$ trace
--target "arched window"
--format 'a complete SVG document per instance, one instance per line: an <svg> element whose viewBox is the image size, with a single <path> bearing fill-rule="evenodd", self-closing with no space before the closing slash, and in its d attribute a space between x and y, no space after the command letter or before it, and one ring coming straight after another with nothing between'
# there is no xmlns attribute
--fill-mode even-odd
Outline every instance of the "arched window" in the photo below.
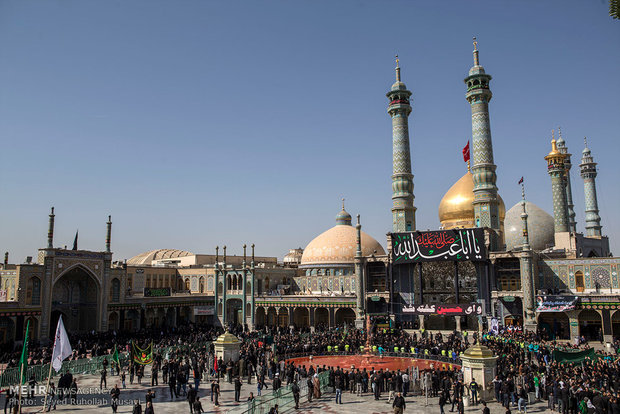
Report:
<svg viewBox="0 0 620 414"><path fill-rule="evenodd" d="M239 286L238 283L238 275L233 275L233 290L237 291Z"/></svg>
<svg viewBox="0 0 620 414"><path fill-rule="evenodd" d="M109 300L112 302L119 302L120 298L120 283L119 279L115 278L111 281L110 291L110 295Z"/></svg>
<svg viewBox="0 0 620 414"><path fill-rule="evenodd" d="M26 303L29 305L40 305L40 298L41 282L38 277L32 277L28 282L27 288L26 299Z"/></svg>
<svg viewBox="0 0 620 414"><path fill-rule="evenodd" d="M199 291L200 293L204 293L205 289L204 282L204 277L201 276L199 280Z"/></svg>
<svg viewBox="0 0 620 414"><path fill-rule="evenodd" d="M251 283L249 280L246 284L246 294L251 294Z"/></svg>
<svg viewBox="0 0 620 414"><path fill-rule="evenodd" d="M185 280L185 289L186 291L190 291L190 280L191 279L187 278Z"/></svg>
<svg viewBox="0 0 620 414"><path fill-rule="evenodd" d="M230 275L228 275L227 278L227 290L232 290L232 280Z"/></svg>
<svg viewBox="0 0 620 414"><path fill-rule="evenodd" d="M270 280L268 276L265 280L265 290L268 294L269 293L270 287Z"/></svg>
<svg viewBox="0 0 620 414"><path fill-rule="evenodd" d="M209 277L207 281L207 291L213 291L214 287L214 279L213 277Z"/></svg>

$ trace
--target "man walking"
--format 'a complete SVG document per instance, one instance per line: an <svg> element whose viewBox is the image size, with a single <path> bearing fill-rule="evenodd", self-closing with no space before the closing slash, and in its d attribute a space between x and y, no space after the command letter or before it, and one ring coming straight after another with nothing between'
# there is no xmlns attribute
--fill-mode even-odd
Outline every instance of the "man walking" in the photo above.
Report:
<svg viewBox="0 0 620 414"><path fill-rule="evenodd" d="M406 407L406 405L404 397L402 397L402 393L399 392L397 396L395 398L393 404L394 414L403 414Z"/></svg>
<svg viewBox="0 0 620 414"><path fill-rule="evenodd" d="M298 409L299 409L300 392L300 389L296 382L293 382L291 389L292 391L295 403L295 408Z"/></svg>
<svg viewBox="0 0 620 414"><path fill-rule="evenodd" d="M240 402L240 393L242 385L239 375L235 379L234 388L235 392L234 394L235 400L234 398L235 402Z"/></svg>
<svg viewBox="0 0 620 414"><path fill-rule="evenodd" d="M336 404L342 404L342 381L343 383L342 377L339 375L334 378Z"/></svg>
<svg viewBox="0 0 620 414"><path fill-rule="evenodd" d="M190 413L191 414L193 413L194 402L196 401L197 393L197 392L190 383L189 388L189 389L187 393L187 400L189 405Z"/></svg>

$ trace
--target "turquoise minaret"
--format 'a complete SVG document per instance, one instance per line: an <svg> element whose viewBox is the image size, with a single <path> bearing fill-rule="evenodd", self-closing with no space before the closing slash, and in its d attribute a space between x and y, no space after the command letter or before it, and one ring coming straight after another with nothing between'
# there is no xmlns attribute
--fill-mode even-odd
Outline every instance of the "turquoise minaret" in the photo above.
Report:
<svg viewBox="0 0 620 414"><path fill-rule="evenodd" d="M499 250L502 238L499 214L499 204L496 183L496 166L494 162L490 123L488 106L493 94L489 88L489 83L492 78L479 63L479 54L475 37L474 39L474 66L470 69L468 77L463 80L467 86L466 99L470 103L472 116L472 130L473 164L471 168L474 185L474 199L473 203L476 227L486 227L493 229L490 250Z"/></svg>
<svg viewBox="0 0 620 414"><path fill-rule="evenodd" d="M522 242L520 256L520 271L521 283L523 294L523 302L524 324L525 329L531 331L536 331L536 323L534 305L534 287L532 266L533 260L533 253L530 247L528 229L528 215L526 209L526 204L525 197L524 186L522 183L522 212L521 216L522 222Z"/></svg>
<svg viewBox="0 0 620 414"><path fill-rule="evenodd" d="M412 94L401 80L398 55L396 57L396 81L386 95L389 99L388 112L392 119L393 151L392 197L393 201L392 213L393 217L393 232L415 231L415 213L413 189L413 185L408 124L408 117L411 113L410 98Z"/></svg>
<svg viewBox="0 0 620 414"><path fill-rule="evenodd" d="M569 225L569 231L572 233L576 233L576 215L574 211L574 205L572 195L572 189L571 184L570 171L572 166L571 159L571 155L568 151L566 144L562 136L560 127L558 127L558 131L559 137L557 141L557 147L560 152L566 156L564 164L565 166L565 179L566 203Z"/></svg>
<svg viewBox="0 0 620 414"><path fill-rule="evenodd" d="M364 279L362 271L362 260L361 237L361 231L360 214L357 215L356 236L356 252L354 261L355 263L356 285L356 299L357 315L356 319L357 321L356 326L362 325L364 318L365 309L364 290Z"/></svg>
<svg viewBox="0 0 620 414"><path fill-rule="evenodd" d="M582 158L580 166L581 176L584 181L585 208L586 236L589 237L601 237L601 226L598 206L595 180L597 176L596 164L593 160L590 149L588 148L586 139L584 137L584 143L585 147L582 153Z"/></svg>
<svg viewBox="0 0 620 414"><path fill-rule="evenodd" d="M557 147L557 143L553 135L554 133L552 130L552 150L545 158L548 164L548 173L551 178L554 215L554 225L555 233L569 232L568 215L568 210L566 207L566 195L564 178L565 174L565 168L564 163L566 155L560 152Z"/></svg>

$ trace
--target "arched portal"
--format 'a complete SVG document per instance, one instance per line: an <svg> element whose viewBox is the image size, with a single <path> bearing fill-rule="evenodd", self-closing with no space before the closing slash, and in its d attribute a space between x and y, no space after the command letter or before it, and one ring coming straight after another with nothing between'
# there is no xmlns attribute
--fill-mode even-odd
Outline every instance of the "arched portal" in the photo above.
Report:
<svg viewBox="0 0 620 414"><path fill-rule="evenodd" d="M260 326L265 325L265 317L266 319L265 309L261 306L260 306L256 308L255 313L255 321L256 325Z"/></svg>
<svg viewBox="0 0 620 414"><path fill-rule="evenodd" d="M267 313L267 326L268 326L272 327L276 325L276 321L277 313L276 309L273 307L269 307Z"/></svg>
<svg viewBox="0 0 620 414"><path fill-rule="evenodd" d="M101 298L99 283L96 278L89 270L79 265L69 269L56 280L52 289L52 315L55 311L63 313L63 321L67 331L75 333L82 332L86 332L98 329L98 322L102 316L99 313L99 306ZM50 336L55 335L55 324L50 325Z"/></svg>
<svg viewBox="0 0 620 414"><path fill-rule="evenodd" d="M32 340L38 340L38 319L35 317L29 317L25 322L25 326L28 326L28 322L29 324L29 338Z"/></svg>
<svg viewBox="0 0 620 414"><path fill-rule="evenodd" d="M541 331L551 340L566 339L570 339L570 335L569 320L567 316L564 312L543 312L539 314L537 323Z"/></svg>
<svg viewBox="0 0 620 414"><path fill-rule="evenodd" d="M281 307L278 312L278 326L283 327L287 327L288 325L288 308L284 307Z"/></svg>
<svg viewBox="0 0 620 414"><path fill-rule="evenodd" d="M118 325L119 321L119 317L117 312L113 311L115 312L110 312L109 316L108 317L108 330L117 330L119 329Z"/></svg>
<svg viewBox="0 0 620 414"><path fill-rule="evenodd" d="M5 316L0 317L0 343L1 345L12 343L14 340L15 326L12 318Z"/></svg>
<svg viewBox="0 0 620 414"><path fill-rule="evenodd" d="M226 306L227 315L227 319L226 319L228 323L243 324L243 304L241 299L228 299Z"/></svg>
<svg viewBox="0 0 620 414"><path fill-rule="evenodd" d="M329 325L329 313L327 308L319 307L321 308L317 308L313 311L315 312L314 317L315 324L316 326L320 325L324 325L324 327L330 326Z"/></svg>
<svg viewBox="0 0 620 414"><path fill-rule="evenodd" d="M308 308L303 307L299 307L294 309L293 319L294 323L298 328L301 327L308 327L309 325L309 313Z"/></svg>
<svg viewBox="0 0 620 414"><path fill-rule="evenodd" d="M601 315L595 310L591 309L581 311L578 317L579 323L579 329L580 335L585 337L588 340L603 340Z"/></svg>
<svg viewBox="0 0 620 414"><path fill-rule="evenodd" d="M355 312L350 308L341 308L336 311L335 316L335 322L336 326L339 326L353 323L355 319Z"/></svg>
<svg viewBox="0 0 620 414"><path fill-rule="evenodd" d="M135 309L130 309L132 310L127 311L124 324L125 324L124 329L128 331L136 331L140 329L140 313L139 311Z"/></svg>
<svg viewBox="0 0 620 414"><path fill-rule="evenodd" d="M611 320L612 324L612 333L614 337L615 338L619 336L620 336L620 311L615 311L612 316Z"/></svg>

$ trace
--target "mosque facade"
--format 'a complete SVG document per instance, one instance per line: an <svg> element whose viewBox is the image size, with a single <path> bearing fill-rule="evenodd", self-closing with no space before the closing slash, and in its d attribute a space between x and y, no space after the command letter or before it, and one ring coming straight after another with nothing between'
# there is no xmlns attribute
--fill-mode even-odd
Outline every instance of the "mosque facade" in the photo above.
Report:
<svg viewBox="0 0 620 414"><path fill-rule="evenodd" d="M70 332L121 330L135 331L156 326L175 326L186 323L241 324L249 328L266 325L310 327L349 324L362 326L370 314L415 328L436 329L477 329L483 325L518 325L528 330L542 329L554 338L573 339L579 336L608 339L620 333L620 258L610 256L608 238L603 235L596 187L597 165L587 143L578 166L585 193L585 234L577 231L571 185L572 156L559 130L557 140L552 136L550 153L541 158L541 170L546 163L554 214L549 214L526 198L522 186L522 200L508 210L498 192L490 123L491 77L480 64L478 47L474 41L474 64L464 81L472 119L472 167L446 192L438 208L440 228L432 233L416 230L409 116L412 111L412 94L403 83L397 58L396 80L387 93L387 111L392 123L393 172L392 177L392 228L384 245L363 231L359 214L355 223L343 204L334 225L317 236L303 248L291 249L280 263L276 257L255 256L255 245L243 246L243 255L230 255L225 245L211 254L197 254L180 250L153 250L124 261L114 261L111 247L112 221L108 218L104 251L59 248L54 245L54 209L49 216L47 247L39 249L36 260L29 258L22 264L10 264L7 252L0 268L0 342L6 344L23 339L26 325L31 325L31 337L47 341L61 315ZM423 255L423 260L400 261L399 251L403 238L438 245L438 240L455 244L464 233L474 235L484 247L478 257Z"/></svg>

